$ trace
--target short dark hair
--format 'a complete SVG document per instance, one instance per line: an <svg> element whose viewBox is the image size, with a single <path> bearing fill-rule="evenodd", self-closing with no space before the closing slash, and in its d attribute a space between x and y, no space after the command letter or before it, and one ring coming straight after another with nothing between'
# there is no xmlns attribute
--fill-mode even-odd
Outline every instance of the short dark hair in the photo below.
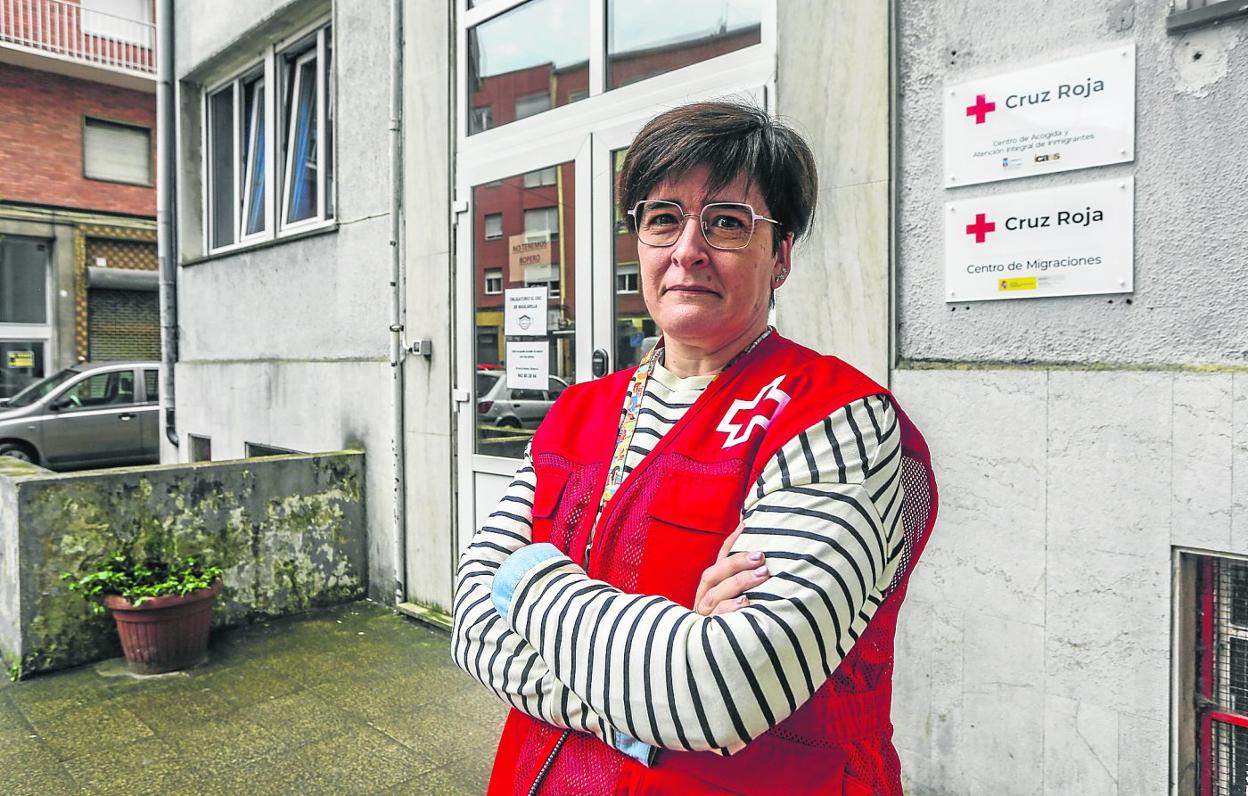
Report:
<svg viewBox="0 0 1248 796"><path fill-rule="evenodd" d="M716 192L742 176L761 193L772 216L782 226L773 236L773 250L788 232L800 240L808 231L815 210L818 182L815 160L810 147L797 132L754 105L730 101L698 102L668 110L646 124L627 151L619 178L619 195L623 213L629 211L664 180L677 180L698 166L709 168L708 191Z"/></svg>

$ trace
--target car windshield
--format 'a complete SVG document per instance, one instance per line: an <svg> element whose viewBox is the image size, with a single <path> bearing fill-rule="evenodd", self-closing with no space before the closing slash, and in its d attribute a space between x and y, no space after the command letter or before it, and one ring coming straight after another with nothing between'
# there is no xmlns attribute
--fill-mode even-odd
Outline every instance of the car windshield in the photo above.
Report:
<svg viewBox="0 0 1248 796"><path fill-rule="evenodd" d="M11 398L8 402L7 407L22 407L31 405L42 398L80 372L71 368L63 370L47 378L32 384Z"/></svg>

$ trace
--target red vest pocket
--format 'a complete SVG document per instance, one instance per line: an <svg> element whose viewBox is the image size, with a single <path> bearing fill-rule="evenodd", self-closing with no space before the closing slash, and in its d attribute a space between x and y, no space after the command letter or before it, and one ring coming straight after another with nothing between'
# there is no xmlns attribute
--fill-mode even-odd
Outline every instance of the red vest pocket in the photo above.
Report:
<svg viewBox="0 0 1248 796"><path fill-rule="evenodd" d="M734 530L739 522L742 507L739 496L739 482L736 478L685 473L669 475L649 506L650 522L636 588L637 593L660 595L691 608L702 572L714 562L725 537Z"/></svg>
<svg viewBox="0 0 1248 796"><path fill-rule="evenodd" d="M552 523L570 475L567 470L553 467L537 467L536 472L536 484L533 509L533 525L532 536L533 542L551 542L559 546L558 541L551 539ZM566 548L560 547L566 553Z"/></svg>

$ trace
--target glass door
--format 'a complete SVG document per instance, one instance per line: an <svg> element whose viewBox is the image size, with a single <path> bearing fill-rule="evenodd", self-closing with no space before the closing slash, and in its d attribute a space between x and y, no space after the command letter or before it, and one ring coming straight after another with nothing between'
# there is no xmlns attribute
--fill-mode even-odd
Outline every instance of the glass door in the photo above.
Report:
<svg viewBox="0 0 1248 796"><path fill-rule="evenodd" d="M0 240L0 399L8 398L49 374L51 363L47 360L52 351L50 244L46 241L4 235Z"/></svg>
<svg viewBox="0 0 1248 796"><path fill-rule="evenodd" d="M589 378L592 349L590 253L590 137L583 134L511 152L505 157L462 170L462 194L469 198L458 218L457 328L459 491L461 517L484 517L501 496L541 421L566 387ZM468 533L459 533L461 543L467 543Z"/></svg>
<svg viewBox="0 0 1248 796"><path fill-rule="evenodd" d="M764 89L775 77L775 0L692 0L673 17L670 3L605 0L461 0L457 20L455 195L455 362L457 519L452 563L502 495L538 425L566 386L636 364L660 334L645 309L635 243L616 205L615 178L626 148L646 121L666 109L692 101L730 96L766 104ZM655 34L651 20L667 13L665 31Z"/></svg>

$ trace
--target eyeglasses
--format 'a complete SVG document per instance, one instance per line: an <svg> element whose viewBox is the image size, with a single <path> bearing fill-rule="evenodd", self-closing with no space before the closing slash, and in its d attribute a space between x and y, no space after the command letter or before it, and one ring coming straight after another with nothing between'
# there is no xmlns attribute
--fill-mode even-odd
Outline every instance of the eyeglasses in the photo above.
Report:
<svg viewBox="0 0 1248 796"><path fill-rule="evenodd" d="M752 238L757 220L779 225L779 221L756 214L751 204L720 202L705 204L698 215L686 213L677 202L653 200L639 202L628 214L631 220L633 231L641 242L649 246L664 247L673 245L681 235L686 217L697 219L705 240L713 248L724 250L740 249L748 246Z"/></svg>

